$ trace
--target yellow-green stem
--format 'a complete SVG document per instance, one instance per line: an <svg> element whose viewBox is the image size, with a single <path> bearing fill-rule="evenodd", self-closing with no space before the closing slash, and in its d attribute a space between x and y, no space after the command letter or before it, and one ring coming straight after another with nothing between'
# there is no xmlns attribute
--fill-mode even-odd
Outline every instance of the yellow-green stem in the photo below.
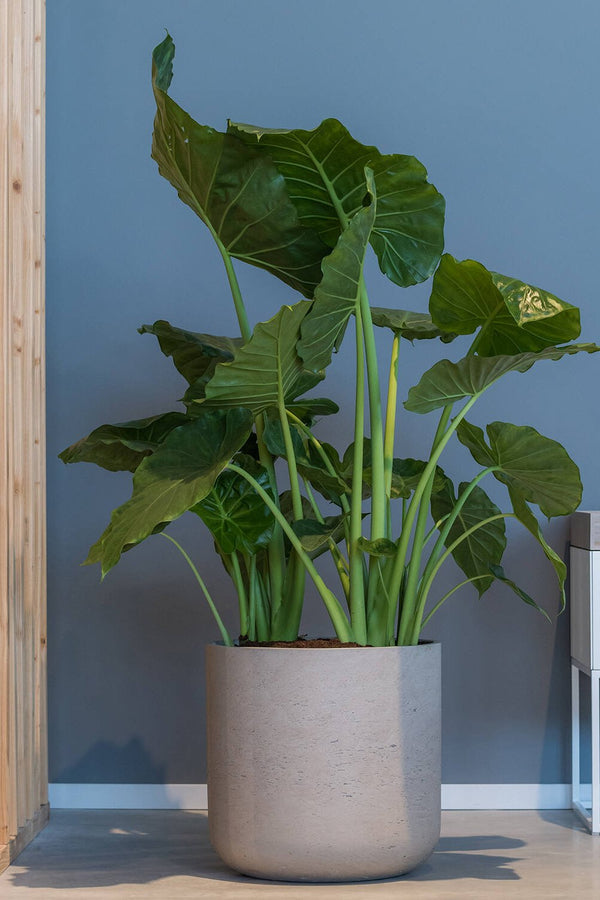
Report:
<svg viewBox="0 0 600 900"><path fill-rule="evenodd" d="M367 638L365 599L365 582L363 572L363 556L358 544L362 534L363 457L364 449L364 396L365 392L364 373L364 353L362 319L361 310L357 308L355 333L356 341L356 382L352 486L350 510L350 607L353 631L359 644L366 644Z"/></svg>
<svg viewBox="0 0 600 900"><path fill-rule="evenodd" d="M397 403L398 373L400 338L399 333L394 333L390 364L386 411L384 446L384 475L385 491L387 506L386 510L387 526L388 530L387 537L391 536L391 524L390 507L394 452Z"/></svg>

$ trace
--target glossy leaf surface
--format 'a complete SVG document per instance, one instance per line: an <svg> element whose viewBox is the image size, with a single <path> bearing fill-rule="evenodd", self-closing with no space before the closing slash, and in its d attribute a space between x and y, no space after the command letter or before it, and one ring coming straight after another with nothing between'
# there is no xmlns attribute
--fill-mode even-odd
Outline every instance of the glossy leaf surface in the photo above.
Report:
<svg viewBox="0 0 600 900"><path fill-rule="evenodd" d="M168 36L153 52L152 82L157 109L153 134L152 157L158 163L159 171L176 189L180 198L201 218L228 253L245 262L266 269L309 298L320 279L320 260L329 251L316 232L301 226L295 207L288 197L285 181L267 155L259 152L231 134L225 134L198 123L167 95L172 77L175 46Z"/></svg>
<svg viewBox="0 0 600 900"><path fill-rule="evenodd" d="M338 120L331 118L325 120L312 131L267 129L239 123L230 123L230 132L244 139L249 146L262 148L273 160L277 168L283 175L302 224L316 231L331 248L336 244L344 223L360 210L365 195L364 176L365 165L373 170L378 198L377 216L370 240L378 258L381 270L395 283L405 286L424 281L434 271L443 248L444 199L428 181L426 170L415 157L396 154L384 156L374 147L358 143Z"/></svg>
<svg viewBox="0 0 600 900"><path fill-rule="evenodd" d="M449 254L444 254L434 276L430 304L430 310L433 321L441 329L459 334L470 334L481 328L476 351L484 357L535 351L577 338L580 333L579 310L552 294L534 286L489 271L481 264L473 260L458 261Z"/></svg>

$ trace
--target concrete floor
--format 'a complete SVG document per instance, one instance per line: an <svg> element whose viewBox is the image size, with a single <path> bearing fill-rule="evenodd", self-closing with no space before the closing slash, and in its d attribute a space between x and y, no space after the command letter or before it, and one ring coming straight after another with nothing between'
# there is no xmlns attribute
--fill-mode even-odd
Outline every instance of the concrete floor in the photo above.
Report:
<svg viewBox="0 0 600 900"><path fill-rule="evenodd" d="M160 898L164 900L193 900L249 898L274 900L361 898L422 898L448 900L455 898L561 898L591 898L600 897L600 837L589 837L569 811L476 811L443 813L442 839L430 860L410 875L389 881L343 885L300 885L258 881L235 874L221 863L209 845L206 813L175 811L57 811L53 811L50 824L0 878L0 900L50 900L63 890L67 900L130 900Z"/></svg>

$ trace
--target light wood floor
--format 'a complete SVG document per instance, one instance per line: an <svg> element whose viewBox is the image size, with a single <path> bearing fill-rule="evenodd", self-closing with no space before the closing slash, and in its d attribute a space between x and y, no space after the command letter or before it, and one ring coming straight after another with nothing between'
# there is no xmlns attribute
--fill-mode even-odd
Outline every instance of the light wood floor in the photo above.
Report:
<svg viewBox="0 0 600 900"><path fill-rule="evenodd" d="M381 882L343 885L294 885L259 881L237 875L221 864L209 845L205 812L123 811L61 811L53 811L50 824L0 878L0 900L51 900L64 890L64 900L135 900L139 899L194 900L249 898L253 900L295 900L301 898L388 900L392 898L422 898L448 900L455 898L529 898L592 899L600 897L600 837L590 837L568 811L478 811L443 813L442 839L432 858L418 870L403 878Z"/></svg>

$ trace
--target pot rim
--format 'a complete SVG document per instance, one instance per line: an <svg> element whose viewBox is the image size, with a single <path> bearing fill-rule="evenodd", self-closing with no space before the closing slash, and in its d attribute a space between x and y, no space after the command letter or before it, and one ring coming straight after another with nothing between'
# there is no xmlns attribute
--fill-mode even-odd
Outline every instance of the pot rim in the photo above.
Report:
<svg viewBox="0 0 600 900"><path fill-rule="evenodd" d="M214 641L209 643L207 647L220 647L226 650L265 651L282 650L287 652L301 650L304 652L343 652L375 650L379 651L420 650L428 646L441 646L441 641L433 640L421 640L418 645L399 645L377 646L372 645L344 647L301 647L249 646L236 644L227 647L223 641Z"/></svg>

